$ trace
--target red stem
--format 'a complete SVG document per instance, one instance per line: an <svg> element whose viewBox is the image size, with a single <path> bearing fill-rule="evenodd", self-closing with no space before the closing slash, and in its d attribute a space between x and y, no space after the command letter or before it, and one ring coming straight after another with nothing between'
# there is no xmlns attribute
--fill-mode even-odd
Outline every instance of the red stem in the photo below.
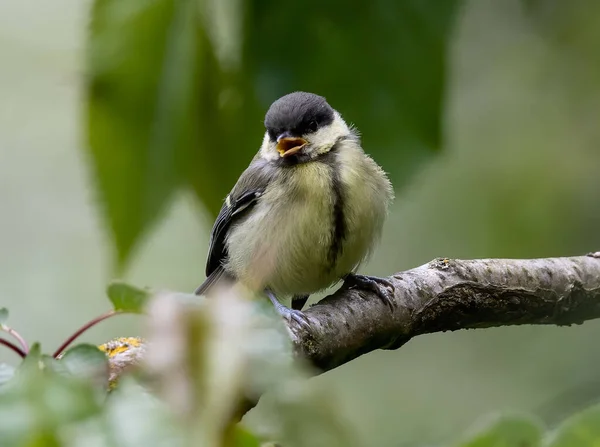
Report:
<svg viewBox="0 0 600 447"><path fill-rule="evenodd" d="M25 340L17 331L10 327L2 324L1 326L0 324L0 329L1 329L8 333L12 336L18 341L21 346L22 349L25 354L28 354L29 350L29 346Z"/></svg>
<svg viewBox="0 0 600 447"><path fill-rule="evenodd" d="M16 353L22 358L25 358L27 354L17 346L11 342L7 340L0 338L0 344L1 344L7 347L12 350Z"/></svg>
<svg viewBox="0 0 600 447"><path fill-rule="evenodd" d="M119 311L112 310L108 312L95 318L87 323L79 329L73 334L57 349L53 355L53 358L57 358L70 344L84 332L100 322L111 317L122 312Z"/></svg>

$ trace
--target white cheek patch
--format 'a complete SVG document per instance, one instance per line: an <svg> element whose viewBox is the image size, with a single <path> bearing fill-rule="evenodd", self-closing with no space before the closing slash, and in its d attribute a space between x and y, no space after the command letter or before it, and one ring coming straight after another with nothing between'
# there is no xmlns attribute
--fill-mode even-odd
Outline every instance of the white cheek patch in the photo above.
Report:
<svg viewBox="0 0 600 447"><path fill-rule="evenodd" d="M334 119L332 123L318 130L314 133L309 135L306 137L310 144L310 152L316 155L322 154L328 152L334 145L338 139L350 133L350 129L338 112L334 112Z"/></svg>
<svg viewBox="0 0 600 447"><path fill-rule="evenodd" d="M268 132L265 133L262 144L260 150L261 157L267 160L273 161L279 159L280 155L276 148L276 146L270 139Z"/></svg>

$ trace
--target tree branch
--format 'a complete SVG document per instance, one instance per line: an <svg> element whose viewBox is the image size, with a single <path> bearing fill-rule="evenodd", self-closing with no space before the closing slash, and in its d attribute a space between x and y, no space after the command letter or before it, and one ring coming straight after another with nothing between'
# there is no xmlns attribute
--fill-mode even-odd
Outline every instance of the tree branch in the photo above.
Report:
<svg viewBox="0 0 600 447"><path fill-rule="evenodd" d="M527 324L572 325L600 317L600 251L579 257L518 260L499 259L469 260L437 259L420 267L396 274L389 278L394 286L393 310L371 291L344 287L309 308L305 313L310 323L308 329L291 320L289 326L296 351L322 371L330 370L376 349L398 349L416 335L453 330Z"/></svg>
<svg viewBox="0 0 600 447"><path fill-rule="evenodd" d="M495 259L475 260L438 259L419 267L393 275L389 279L394 286L393 309L371 291L343 286L335 293L325 298L304 312L311 325L305 327L292 320L288 325L296 352L324 373L375 349L397 349L417 335L454 330L528 324L572 325L600 317L600 252L577 257L524 260ZM139 338L134 344L122 339L117 345L106 344L101 348L108 353L112 372L111 383L115 384L122 372L141 361L145 353L145 342ZM255 402L245 401L240 408L240 416L253 406Z"/></svg>

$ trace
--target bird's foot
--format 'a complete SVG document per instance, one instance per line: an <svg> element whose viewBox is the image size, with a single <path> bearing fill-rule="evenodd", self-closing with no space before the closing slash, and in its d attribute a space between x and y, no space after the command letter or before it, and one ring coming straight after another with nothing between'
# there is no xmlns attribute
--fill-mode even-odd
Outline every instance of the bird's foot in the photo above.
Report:
<svg viewBox="0 0 600 447"><path fill-rule="evenodd" d="M309 323L306 316L303 312L299 310L291 309L281 304L279 304L276 308L280 315L289 321L290 320L294 320L299 324L304 327L308 327Z"/></svg>
<svg viewBox="0 0 600 447"><path fill-rule="evenodd" d="M395 287L391 281L387 279L373 276L359 275L351 273L344 277L344 285L349 288L359 287L370 291L374 293L387 305L393 310L395 306L394 297Z"/></svg>
<svg viewBox="0 0 600 447"><path fill-rule="evenodd" d="M267 290L266 293L272 303L279 314L284 318L289 321L294 320L299 324L304 327L308 327L309 323L307 318L305 314L299 310L291 309L287 307L280 303L272 291Z"/></svg>

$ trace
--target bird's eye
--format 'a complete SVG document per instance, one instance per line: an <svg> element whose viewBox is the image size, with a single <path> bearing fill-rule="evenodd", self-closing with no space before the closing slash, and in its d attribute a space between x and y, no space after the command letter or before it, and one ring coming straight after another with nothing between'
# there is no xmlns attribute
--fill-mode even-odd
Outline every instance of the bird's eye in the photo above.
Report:
<svg viewBox="0 0 600 447"><path fill-rule="evenodd" d="M308 127L309 131L313 132L317 131L318 127L318 125L317 121L313 120L308 125Z"/></svg>

